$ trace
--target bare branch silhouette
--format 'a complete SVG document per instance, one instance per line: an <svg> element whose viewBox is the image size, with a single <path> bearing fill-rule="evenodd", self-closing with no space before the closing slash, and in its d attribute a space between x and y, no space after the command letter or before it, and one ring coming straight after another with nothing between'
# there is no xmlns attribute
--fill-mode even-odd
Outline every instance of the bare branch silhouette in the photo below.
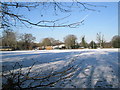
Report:
<svg viewBox="0 0 120 90"><path fill-rule="evenodd" d="M64 24L60 24L57 22L59 22L68 17L69 17L69 15L65 17L54 20L40 20L37 22L33 22L30 20L24 17L25 16L19 13L16 13L11 10L14 8L16 10L20 8L25 8L29 11L38 7L49 8L49 6L52 6L51 9L52 7L57 16L58 13L56 12L59 11L62 13L67 13L72 12L72 8L82 9L81 8L88 10L95 11L97 10L90 8L91 7L107 7L105 6L100 5L102 6L93 5L88 3L79 2L76 0L69 5L68 4L64 4L60 2L58 2L54 0L52 1L54 2L30 2L32 3L26 2L0 2L1 6L0 13L1 13L1 17L0 15L2 22L1 20L2 24L1 22L1 28L7 28L5 27L10 28L12 26L17 26L18 21L19 22L27 27L30 25L34 26L43 27L68 27L72 28L77 27L83 23L84 21L84 20L73 22L68 23ZM14 21L14 23L12 22L11 21L12 18ZM43 16L42 14L41 16Z"/></svg>
<svg viewBox="0 0 120 90"><path fill-rule="evenodd" d="M69 62L67 66L63 67L65 68L59 71L55 71L52 69L49 73L45 74L47 73L42 74L42 72L44 72L43 70L39 72L33 72L32 70L34 67L36 63L36 62L31 65L27 70L24 71L26 72L23 72L23 67L20 63L16 62L12 67L14 69L6 71L3 71L2 75L3 79L3 90L10 89L28 89L42 87L53 87L58 83L64 81L62 80L66 80L72 77L73 76L76 69L76 67L72 65L71 65L74 60L71 60L71 62ZM16 67L18 68L20 69L16 69ZM8 67L3 67L6 68ZM27 86L26 84L27 82Z"/></svg>

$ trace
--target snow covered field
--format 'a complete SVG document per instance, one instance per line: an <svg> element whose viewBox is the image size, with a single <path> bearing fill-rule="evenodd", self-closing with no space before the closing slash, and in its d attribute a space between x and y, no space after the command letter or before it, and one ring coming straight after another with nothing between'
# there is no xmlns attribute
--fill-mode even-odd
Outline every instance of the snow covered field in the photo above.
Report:
<svg viewBox="0 0 120 90"><path fill-rule="evenodd" d="M38 72L41 70L48 73L50 70L57 71L64 70L66 66L67 66L70 64L75 67L77 67L75 70L74 75L69 80L69 81L64 82L64 85L57 85L54 87L73 88L89 88L98 87L115 88L120 87L118 84L118 49L81 49L77 50L43 50L34 51L36 50L30 51L3 51L1 55L2 56L2 60L1 62L3 66L5 66L9 67L9 70L13 69L10 67L13 66L15 62L19 62L22 66L23 64L23 71L25 72L29 66L30 67L35 61L35 64L32 69L32 71L33 73ZM7 71L8 69L3 68L3 70L5 70ZM20 68L19 67L17 68L16 66L16 70Z"/></svg>

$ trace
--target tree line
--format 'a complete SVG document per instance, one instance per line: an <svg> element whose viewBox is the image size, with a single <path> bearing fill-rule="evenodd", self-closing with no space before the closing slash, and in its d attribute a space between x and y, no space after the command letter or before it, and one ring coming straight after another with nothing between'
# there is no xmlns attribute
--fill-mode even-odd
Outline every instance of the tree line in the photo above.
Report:
<svg viewBox="0 0 120 90"><path fill-rule="evenodd" d="M110 42L106 42L103 34L99 33L96 34L96 41L98 42L96 42L92 40L91 41L90 43L87 43L85 36L83 36L81 37L81 41L79 42L77 42L77 37L74 35L68 35L64 37L64 41L62 42L53 38L44 38L41 42L37 43L34 42L36 38L31 34L27 33L22 34L18 34L12 30L4 30L2 33L2 35L0 39L1 39L0 46L8 46L13 48L13 50L31 50L36 48L37 47L55 46L57 45L64 44L65 44L65 48L68 49L86 48L93 48L91 49L96 48L120 48L120 37L119 35L115 35Z"/></svg>
<svg viewBox="0 0 120 90"><path fill-rule="evenodd" d="M2 33L2 35L0 39L1 39L0 42L1 40L0 45L1 46L8 46L12 48L14 49L12 50L31 50L32 49L34 45L34 41L36 38L32 36L34 35L30 34L26 34L28 33L20 34L20 35L15 32L12 30L4 30Z"/></svg>

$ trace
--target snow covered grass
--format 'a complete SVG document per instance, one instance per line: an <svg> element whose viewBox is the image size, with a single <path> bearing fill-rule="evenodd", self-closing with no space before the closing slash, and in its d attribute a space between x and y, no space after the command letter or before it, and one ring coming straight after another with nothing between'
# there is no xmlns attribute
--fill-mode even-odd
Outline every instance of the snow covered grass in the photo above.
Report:
<svg viewBox="0 0 120 90"><path fill-rule="evenodd" d="M70 64L75 67L76 67L76 69L73 76L69 78L69 80L68 81L64 81L64 84L59 83L55 85L55 87L70 88L92 88L96 87L97 88L101 87L106 88L115 88L119 87L118 82L118 66L119 68L118 61L118 49L78 49L74 50L42 50L34 51L36 50L28 51L3 51L1 55L2 56L2 60L0 61L4 67L3 68L4 71L12 70L12 66L17 62L21 64L23 68L22 69L23 72L26 72L29 67L35 62L36 62L31 71L33 74L37 72L38 73L42 71L42 73L49 73L52 69L55 73L55 71L59 71L63 70ZM16 71L19 70L19 67L15 67ZM8 67L7 69L5 68Z"/></svg>

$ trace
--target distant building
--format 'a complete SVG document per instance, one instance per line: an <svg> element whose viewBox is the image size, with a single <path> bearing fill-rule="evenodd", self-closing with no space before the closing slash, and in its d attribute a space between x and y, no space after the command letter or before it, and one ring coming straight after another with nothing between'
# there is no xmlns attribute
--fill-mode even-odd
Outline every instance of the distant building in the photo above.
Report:
<svg viewBox="0 0 120 90"><path fill-rule="evenodd" d="M65 49L65 44L61 44L60 46L59 44L59 49Z"/></svg>
<svg viewBox="0 0 120 90"><path fill-rule="evenodd" d="M66 49L65 44L60 44L58 45L52 46L53 49L65 49L65 47Z"/></svg>
<svg viewBox="0 0 120 90"><path fill-rule="evenodd" d="M46 46L45 49L48 50L52 50L54 48L51 46Z"/></svg>
<svg viewBox="0 0 120 90"><path fill-rule="evenodd" d="M79 47L79 49L84 49L84 47Z"/></svg>
<svg viewBox="0 0 120 90"><path fill-rule="evenodd" d="M33 50L46 50L59 49L65 49L65 47L66 49L65 44L61 43L62 44L58 44L53 46L45 46L37 47Z"/></svg>
<svg viewBox="0 0 120 90"><path fill-rule="evenodd" d="M59 49L59 46L57 44L56 46L52 46L53 49Z"/></svg>

